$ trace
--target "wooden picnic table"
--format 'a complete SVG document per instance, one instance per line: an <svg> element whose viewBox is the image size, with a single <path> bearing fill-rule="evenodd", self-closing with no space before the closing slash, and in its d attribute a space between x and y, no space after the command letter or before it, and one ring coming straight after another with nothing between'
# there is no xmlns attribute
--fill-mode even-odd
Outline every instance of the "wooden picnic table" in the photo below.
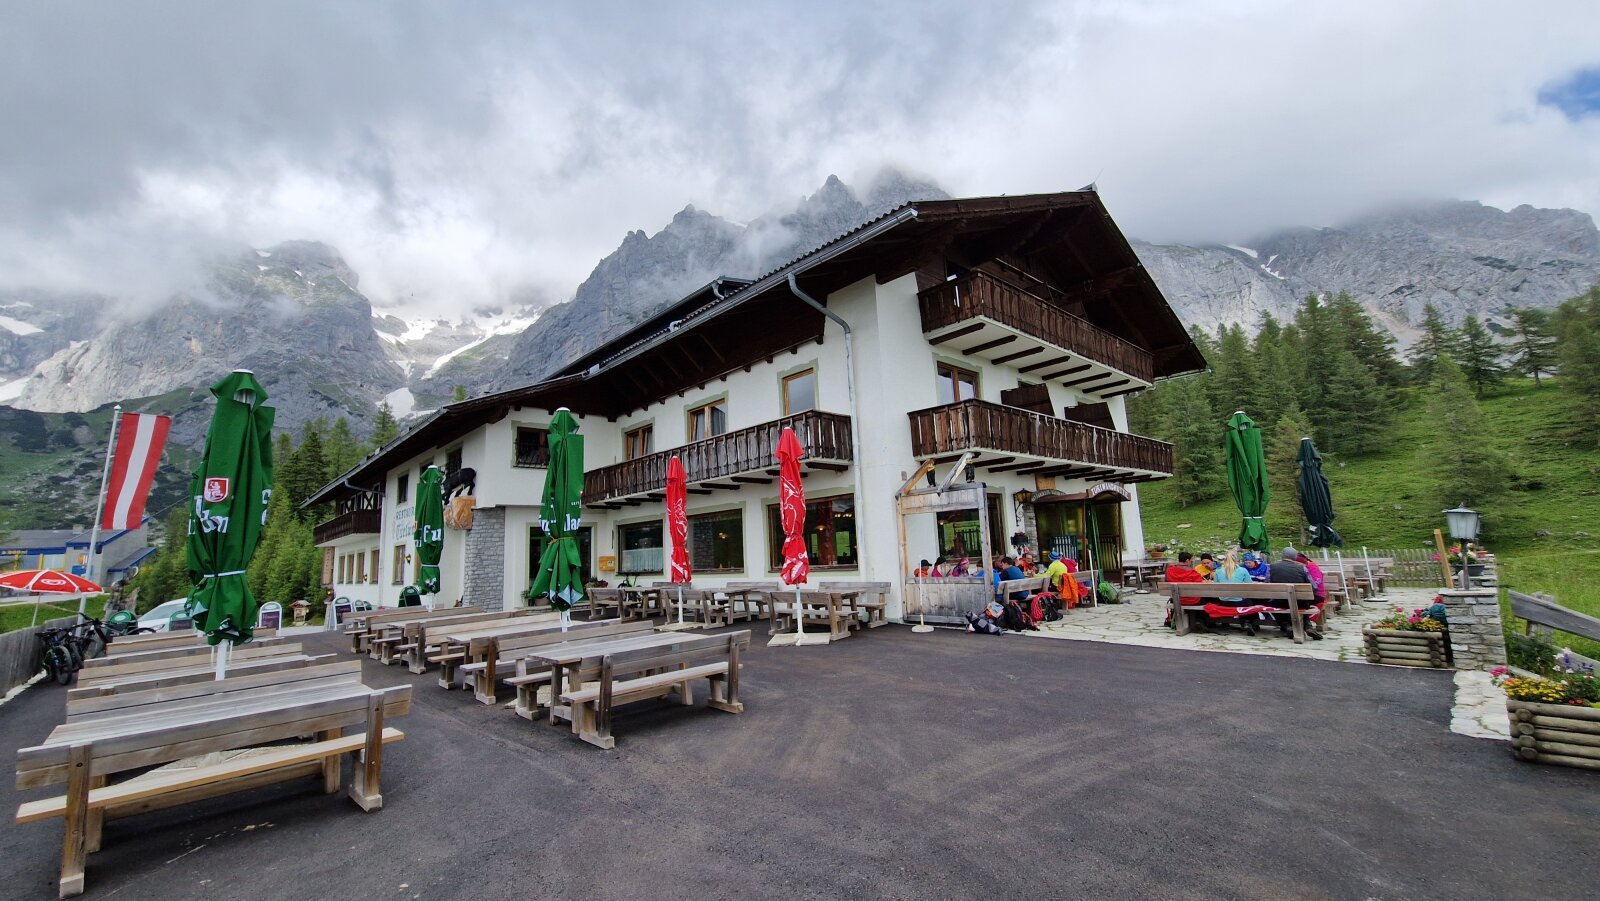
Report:
<svg viewBox="0 0 1600 901"><path fill-rule="evenodd" d="M15 819L20 823L63 817L66 825L60 876L61 898L82 893L86 854L99 849L103 818L134 814L304 776L321 775L324 792L339 791L343 754L362 754L350 795L365 811L381 808L380 777L383 744L404 736L384 726L384 719L409 711L410 686L374 690L361 683L358 662L230 678L69 702L67 722L55 728L42 744L18 751L16 786L21 790L66 783L66 794L21 804ZM113 785L107 784L112 777L197 756L243 749L258 750L220 763L158 769ZM315 733L314 742L261 748L265 744ZM361 734L342 736L344 726L366 725Z"/></svg>
<svg viewBox="0 0 1600 901"><path fill-rule="evenodd" d="M859 590L825 589L800 590L798 606L804 624L826 627L829 642L849 637L850 631L863 627L862 608L859 602L863 592ZM769 634L775 634L795 628L796 602L793 590L773 593L772 619Z"/></svg>
<svg viewBox="0 0 1600 901"><path fill-rule="evenodd" d="M665 610L660 588L643 586L619 586L622 607L621 612L622 618L649 618L653 613Z"/></svg>
<svg viewBox="0 0 1600 901"><path fill-rule="evenodd" d="M662 696L676 691L685 707L693 703L689 682L706 677L713 685L709 706L737 714L744 710L738 698L740 651L749 646L750 632L746 631L716 634L654 633L568 642L543 647L530 651L519 665L519 673L529 672L535 667L546 667L551 671L549 721L555 725L564 717L570 720L573 732L583 740L603 748L615 747L610 731L610 713L613 705ZM599 684L585 689L582 683L591 679ZM569 674L574 677L575 685L567 685Z"/></svg>
<svg viewBox="0 0 1600 901"><path fill-rule="evenodd" d="M502 621L470 623L457 628L448 628L437 633L430 631L425 640L436 648L429 660L440 664L441 668L438 685L446 689L453 689L460 667L470 662L469 653L475 640L501 638L560 630L560 624L558 616L519 616Z"/></svg>

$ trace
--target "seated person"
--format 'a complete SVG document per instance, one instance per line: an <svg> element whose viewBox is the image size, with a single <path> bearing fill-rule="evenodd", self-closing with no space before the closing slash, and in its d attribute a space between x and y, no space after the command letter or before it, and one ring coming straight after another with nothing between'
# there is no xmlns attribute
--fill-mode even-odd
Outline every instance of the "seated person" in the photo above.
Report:
<svg viewBox="0 0 1600 901"><path fill-rule="evenodd" d="M995 585L997 598L1003 603L1008 599L999 596L999 586L1001 582L1027 578L1015 559L1008 556L1001 558L996 567ZM1028 592L1020 592L1018 598L1025 598L1032 595Z"/></svg>
<svg viewBox="0 0 1600 901"><path fill-rule="evenodd" d="M932 572L932 565L928 559L924 558L919 561L919 566L913 571L912 576L915 578L927 578L931 576Z"/></svg>
<svg viewBox="0 0 1600 901"><path fill-rule="evenodd" d="M1325 603L1326 599L1325 577L1319 566L1308 556L1302 552L1297 554L1297 561L1306 569L1312 585L1315 602L1319 605Z"/></svg>
<svg viewBox="0 0 1600 901"><path fill-rule="evenodd" d="M1212 554L1208 553L1202 553L1199 560L1194 567L1196 572L1200 574L1205 581L1214 581L1217 570L1217 564Z"/></svg>
<svg viewBox="0 0 1600 901"><path fill-rule="evenodd" d="M1278 583L1311 584L1311 580L1307 569L1299 563L1300 553L1291 546L1283 549L1280 554L1280 559L1271 564L1269 570L1269 582ZM1281 635L1288 635L1292 629L1289 614L1274 614ZM1315 639L1321 639L1322 635L1308 617L1306 621L1306 634ZM1289 603L1283 599L1263 600L1263 604L1287 609Z"/></svg>
<svg viewBox="0 0 1600 901"><path fill-rule="evenodd" d="M1202 583L1206 580L1196 571L1192 553L1185 551L1179 553L1177 562L1168 566L1165 575L1165 581L1180 583ZM1180 596L1180 604L1187 606L1202 604L1202 598ZM1202 613L1190 613L1197 624L1204 624L1209 619ZM1169 609L1166 625L1172 626L1171 612Z"/></svg>
<svg viewBox="0 0 1600 901"><path fill-rule="evenodd" d="M1229 550L1217 570L1215 581L1219 583L1251 583L1253 580L1246 568L1237 559L1234 551ZM1256 634L1258 626L1257 622L1259 615L1240 618L1239 624L1248 635ZM1240 597L1227 597L1218 599L1215 603L1221 606L1238 607L1253 603Z"/></svg>
<svg viewBox="0 0 1600 901"><path fill-rule="evenodd" d="M1264 556L1259 556L1252 551L1247 551L1243 553L1242 563L1243 567L1249 574L1253 581L1264 582L1269 580L1270 567Z"/></svg>
<svg viewBox="0 0 1600 901"><path fill-rule="evenodd" d="M1050 563L1043 574L1050 579L1051 590L1062 599L1064 608L1070 609L1076 606L1082 600L1079 583L1071 576L1076 570L1076 562L1064 560L1059 553L1051 552L1048 556Z"/></svg>
<svg viewBox="0 0 1600 901"><path fill-rule="evenodd" d="M968 576L972 574L971 569L970 558L963 556L950 570L949 575L954 576Z"/></svg>
<svg viewBox="0 0 1600 901"><path fill-rule="evenodd" d="M952 567L945 556L941 555L935 559L931 574L934 577L945 577L951 575Z"/></svg>

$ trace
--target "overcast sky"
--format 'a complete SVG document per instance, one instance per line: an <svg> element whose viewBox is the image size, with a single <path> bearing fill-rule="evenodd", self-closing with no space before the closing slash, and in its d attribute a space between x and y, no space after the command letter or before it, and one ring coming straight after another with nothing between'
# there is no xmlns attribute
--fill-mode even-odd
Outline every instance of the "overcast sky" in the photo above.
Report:
<svg viewBox="0 0 1600 901"><path fill-rule="evenodd" d="M95 288L143 297L170 290L193 256L218 246L311 237L340 247L376 304L420 312L491 303L522 286L562 300L629 229L658 230L686 203L739 220L789 206L832 173L857 184L887 163L933 179L957 196L1065 190L1095 181L1126 233L1153 240L1240 242L1281 224L1332 224L1376 206L1416 198L1447 197L1600 211L1600 7L1593 3L1336 2L1238 0L1114 3L645 3L105 2L4 3L0 25L0 284Z"/></svg>

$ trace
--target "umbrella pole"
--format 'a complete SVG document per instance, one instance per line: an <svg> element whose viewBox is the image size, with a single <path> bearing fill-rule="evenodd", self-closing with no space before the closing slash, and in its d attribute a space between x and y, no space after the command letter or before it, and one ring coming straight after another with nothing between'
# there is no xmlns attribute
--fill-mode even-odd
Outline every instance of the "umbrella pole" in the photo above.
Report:
<svg viewBox="0 0 1600 901"><path fill-rule="evenodd" d="M684 623L683 600L683 589L680 583L677 590L677 600L678 624L681 625Z"/></svg>
<svg viewBox="0 0 1600 901"><path fill-rule="evenodd" d="M933 631L933 627L927 625L925 621L925 595L923 582L918 581L919 608L919 624L911 629L914 633L925 634Z"/></svg>
<svg viewBox="0 0 1600 901"><path fill-rule="evenodd" d="M1367 546L1363 546L1362 550L1364 563L1367 574L1368 583L1374 595L1376 594L1376 583L1373 578Z"/></svg>
<svg viewBox="0 0 1600 901"><path fill-rule="evenodd" d="M795 615L796 633L796 644L800 644L800 636L804 635L803 628L803 609L801 603L801 590L797 582L796 587Z"/></svg>
<svg viewBox="0 0 1600 901"><path fill-rule="evenodd" d="M36 593L35 603L32 626L37 626L37 622L40 606L42 596Z"/></svg>

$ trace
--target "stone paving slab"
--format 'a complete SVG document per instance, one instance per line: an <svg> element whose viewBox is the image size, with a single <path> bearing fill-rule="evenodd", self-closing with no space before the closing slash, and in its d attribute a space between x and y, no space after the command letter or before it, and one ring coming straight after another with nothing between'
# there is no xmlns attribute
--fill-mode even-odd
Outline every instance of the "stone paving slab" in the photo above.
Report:
<svg viewBox="0 0 1600 901"><path fill-rule="evenodd" d="M1352 605L1347 613L1332 615L1323 630L1325 639L1297 645L1269 626L1252 637L1231 626L1180 637L1163 624L1166 614L1166 599L1150 592L1124 593L1124 603L1070 611L1058 622L1046 624L1029 636L1163 648L1348 662L1374 666L1366 661L1361 629L1400 608L1408 610L1429 606L1436 592L1427 588L1391 588L1384 596ZM1494 685L1486 671L1463 671L1455 673L1456 694L1451 714L1451 731L1477 738L1510 740L1504 693Z"/></svg>

